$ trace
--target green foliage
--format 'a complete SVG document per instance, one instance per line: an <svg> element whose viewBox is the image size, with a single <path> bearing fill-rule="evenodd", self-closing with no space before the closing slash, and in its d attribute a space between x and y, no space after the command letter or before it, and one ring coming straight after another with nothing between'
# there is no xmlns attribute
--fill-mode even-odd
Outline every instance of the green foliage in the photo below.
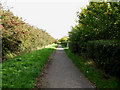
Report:
<svg viewBox="0 0 120 90"><path fill-rule="evenodd" d="M78 24L74 27L72 27L72 31L70 32L69 33L69 47L72 52L80 54L88 58L92 58L95 61L96 65L107 73L111 74L114 73L114 75L120 76L119 75L118 73L120 69L118 68L120 64L119 60L120 42L120 4L119 4L116 2L90 2L87 8L82 9L82 12L77 12L78 20Z"/></svg>
<svg viewBox="0 0 120 90"><path fill-rule="evenodd" d="M100 89L101 90L101 88L112 88L114 89L115 88L118 90L117 87L118 89L120 84L119 79L118 81L115 77L111 77L107 78L106 76L108 76L103 72L97 68L96 67L93 61L91 60L87 61L81 57L76 55L69 50L67 49L69 48L67 48L62 45L64 47L65 51L68 56L72 61L80 70L97 88L100 88Z"/></svg>
<svg viewBox="0 0 120 90"><path fill-rule="evenodd" d="M65 36L60 39L58 41L62 43L67 42L68 38L69 37Z"/></svg>
<svg viewBox="0 0 120 90"><path fill-rule="evenodd" d="M98 68L100 68L108 74L113 75L117 75L118 77L120 76L119 71L120 73L120 66L119 68L120 64L120 60L119 62L120 57L119 52L120 54L120 43L116 41L112 41L108 40L107 41L103 40L100 40L96 41L89 41L85 47L86 49L85 51L87 52L83 52L88 58L92 58L96 64Z"/></svg>
<svg viewBox="0 0 120 90"><path fill-rule="evenodd" d="M44 43L47 45L52 43L56 41L53 37L52 37L46 32L41 29L36 28L22 21L21 18L18 17L13 15L13 14L10 10L6 11L7 10L2 10L0 11L1 15L2 25L1 23L2 31L2 40L3 44L2 45L2 50L3 48L2 53L3 59L7 59L8 55L9 57L11 53L12 55L16 54L17 54L17 55L24 52L29 52L35 49L37 49L37 47L41 47L45 44Z"/></svg>
<svg viewBox="0 0 120 90"><path fill-rule="evenodd" d="M54 50L57 45L55 44L52 45L47 47L39 50L34 51L28 54L22 54L22 55L17 57L10 60L8 60L2 63L2 88L34 88L35 83L35 79L39 76L42 69L45 63L49 57L50 55Z"/></svg>
<svg viewBox="0 0 120 90"><path fill-rule="evenodd" d="M69 37L65 36L58 40L60 43L65 45L66 46L67 46L68 38Z"/></svg>
<svg viewBox="0 0 120 90"><path fill-rule="evenodd" d="M118 5L118 4L114 2L108 3L102 3L90 2L89 7L88 5L87 9L83 9L82 12L77 14L77 15L79 19L79 23L78 27L81 27L80 30L83 30L82 36L85 36L86 40L92 39L96 40L101 39L120 39L120 34L119 32L120 28L119 23L120 25L120 5Z"/></svg>

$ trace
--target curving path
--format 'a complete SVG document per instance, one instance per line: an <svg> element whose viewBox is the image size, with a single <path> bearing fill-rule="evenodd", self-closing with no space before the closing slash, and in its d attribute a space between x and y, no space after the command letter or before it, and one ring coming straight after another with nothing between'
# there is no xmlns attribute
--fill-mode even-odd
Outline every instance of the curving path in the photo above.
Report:
<svg viewBox="0 0 120 90"><path fill-rule="evenodd" d="M41 83L41 88L94 88L93 84L89 82L81 72L78 68L77 70L77 68L67 56L64 50L61 46L60 44L57 49L56 47L56 50L53 57L52 58L51 64L50 64L48 69L46 71L45 69L45 74L41 79L41 81L37 83L38 87L40 84L38 83Z"/></svg>

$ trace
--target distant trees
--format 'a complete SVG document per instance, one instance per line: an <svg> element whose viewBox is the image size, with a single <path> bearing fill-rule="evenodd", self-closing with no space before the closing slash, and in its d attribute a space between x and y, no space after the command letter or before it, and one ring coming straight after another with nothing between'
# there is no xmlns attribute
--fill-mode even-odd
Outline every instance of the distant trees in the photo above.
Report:
<svg viewBox="0 0 120 90"><path fill-rule="evenodd" d="M60 39L58 41L62 43L67 42L68 38L69 37L65 36Z"/></svg>
<svg viewBox="0 0 120 90"><path fill-rule="evenodd" d="M63 45L67 46L68 38L69 37L65 36L58 40L58 41L62 43L60 44L65 44Z"/></svg>

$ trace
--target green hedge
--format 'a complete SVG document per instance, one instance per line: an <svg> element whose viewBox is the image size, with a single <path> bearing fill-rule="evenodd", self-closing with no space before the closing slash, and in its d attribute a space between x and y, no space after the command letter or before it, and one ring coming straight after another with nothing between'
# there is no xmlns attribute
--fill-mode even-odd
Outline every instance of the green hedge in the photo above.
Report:
<svg viewBox="0 0 120 90"><path fill-rule="evenodd" d="M120 70L120 66L119 68L120 62L119 60L120 56L119 57L120 49L120 43L112 40L120 40L120 5L116 2L90 2L88 6L87 7L82 9L83 10L79 12L78 10L77 15L78 19L77 21L77 25L75 25L69 33L69 37L68 41L70 42L69 45L69 49L74 53L76 53L85 57L91 58L95 61L96 65L107 73L120 76L119 75L118 73Z"/></svg>
<svg viewBox="0 0 120 90"><path fill-rule="evenodd" d="M81 53L85 53L83 54L85 55L89 58L92 58L96 64L98 68L100 68L107 73L111 75L113 75L120 76L119 71L120 73L120 66L119 68L120 64L120 54L119 56L120 52L120 42L116 41L108 40L98 40L94 41L88 41L88 42L83 44L81 48L83 48L83 50L81 50Z"/></svg>
<svg viewBox="0 0 120 90"><path fill-rule="evenodd" d="M14 14L9 10L1 10L0 12L1 14L0 19L2 22L0 26L2 29L2 60L6 60L14 57L20 55L18 54L27 53L37 49L39 47L45 46L43 45L46 44L44 45L52 44L54 42L56 42L56 40L46 32L41 29L39 29L35 27L30 25L31 24L26 23L23 21L21 20L23 19L16 16L14 16Z"/></svg>

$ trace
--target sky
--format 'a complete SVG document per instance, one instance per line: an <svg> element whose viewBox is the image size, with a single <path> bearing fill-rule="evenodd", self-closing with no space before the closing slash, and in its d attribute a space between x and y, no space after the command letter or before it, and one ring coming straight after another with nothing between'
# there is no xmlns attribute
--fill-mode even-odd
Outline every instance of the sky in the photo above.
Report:
<svg viewBox="0 0 120 90"><path fill-rule="evenodd" d="M24 21L34 26L44 30L50 34L50 35L56 39L59 39L64 36L68 36L68 32L71 31L71 27L74 26L75 26L76 22L75 19L77 19L77 18L76 12L79 11L79 12L81 11L81 7L85 7L89 4L88 0L1 0L1 3L2 1L4 7L11 8L11 10L14 14L15 16L22 17Z"/></svg>

